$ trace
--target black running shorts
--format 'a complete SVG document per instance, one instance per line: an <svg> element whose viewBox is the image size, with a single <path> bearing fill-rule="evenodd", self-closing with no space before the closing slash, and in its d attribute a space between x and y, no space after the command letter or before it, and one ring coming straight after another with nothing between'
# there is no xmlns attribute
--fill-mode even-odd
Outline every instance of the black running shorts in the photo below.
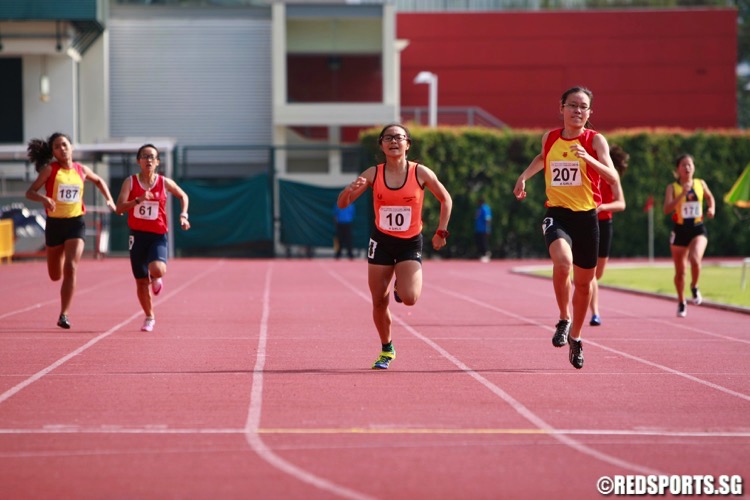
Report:
<svg viewBox="0 0 750 500"><path fill-rule="evenodd" d="M578 212L560 207L550 207L546 212L542 227L547 247L559 238L563 238L571 246L573 257L573 264L584 269L591 269L597 267L599 243L599 228L597 216L595 209L583 212Z"/></svg>
<svg viewBox="0 0 750 500"><path fill-rule="evenodd" d="M47 217L45 229L45 242L46 246L51 247L58 246L64 244L66 240L73 239L84 239L85 233L85 224L83 215L70 218L61 218Z"/></svg>
<svg viewBox="0 0 750 500"><path fill-rule="evenodd" d="M687 247L694 238L701 235L708 236L707 230L703 224L701 224L694 226L688 226L674 223L672 232L670 234L670 245L683 247Z"/></svg>
<svg viewBox="0 0 750 500"><path fill-rule="evenodd" d="M381 232L377 229L374 229L371 235L368 250L368 263L378 265L394 265L399 262L411 260L422 262L422 256L423 238L421 233L414 237L405 239L396 237Z"/></svg>

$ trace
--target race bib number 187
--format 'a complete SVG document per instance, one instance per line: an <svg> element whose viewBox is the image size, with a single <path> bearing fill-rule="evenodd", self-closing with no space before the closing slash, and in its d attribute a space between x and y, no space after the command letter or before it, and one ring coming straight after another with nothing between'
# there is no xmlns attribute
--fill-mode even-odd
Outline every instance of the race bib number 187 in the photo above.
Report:
<svg viewBox="0 0 750 500"><path fill-rule="evenodd" d="M81 198L81 186L73 184L60 184L57 186L56 201L62 203L76 203L80 202Z"/></svg>

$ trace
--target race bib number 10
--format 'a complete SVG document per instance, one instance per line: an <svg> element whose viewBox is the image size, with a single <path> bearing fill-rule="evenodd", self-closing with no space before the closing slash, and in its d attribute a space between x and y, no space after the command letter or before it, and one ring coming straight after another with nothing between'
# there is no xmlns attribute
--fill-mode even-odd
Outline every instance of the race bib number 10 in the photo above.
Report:
<svg viewBox="0 0 750 500"><path fill-rule="evenodd" d="M73 184L59 184L57 187L56 201L62 203L76 203L80 202L81 198L81 186Z"/></svg>
<svg viewBox="0 0 750 500"><path fill-rule="evenodd" d="M410 226L412 214L410 206L382 206L379 211L378 225L381 229L389 231L400 232L407 231Z"/></svg>
<svg viewBox="0 0 750 500"><path fill-rule="evenodd" d="M159 201L143 201L134 208L134 216L139 219L148 220L156 220L158 216L159 212Z"/></svg>

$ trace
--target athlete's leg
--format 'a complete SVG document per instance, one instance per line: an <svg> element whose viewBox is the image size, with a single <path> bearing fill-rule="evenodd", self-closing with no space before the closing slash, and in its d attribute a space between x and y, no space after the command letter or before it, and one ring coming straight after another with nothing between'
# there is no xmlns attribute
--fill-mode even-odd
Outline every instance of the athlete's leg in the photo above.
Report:
<svg viewBox="0 0 750 500"><path fill-rule="evenodd" d="M699 235L692 239L688 247L688 257L691 269L691 288L697 288L698 286L702 265L702 261L707 245L707 237L704 235Z"/></svg>
<svg viewBox="0 0 750 500"><path fill-rule="evenodd" d="M562 238L558 238L549 245L549 252L553 265L553 286L560 314L560 319L567 320L571 319L569 306L571 297L571 280L570 275L573 267L572 260L572 251L570 246L566 240Z"/></svg>
<svg viewBox="0 0 750 500"><path fill-rule="evenodd" d="M670 248L674 264L675 271L674 278L674 283L679 303L685 302L684 293L684 289L686 269L687 265L688 247L682 246L671 245Z"/></svg>
<svg viewBox="0 0 750 500"><path fill-rule="evenodd" d="M389 286L394 273L394 266L386 265L382 265L368 264L368 283L371 293L373 310L372 311L373 320L382 344L387 344L391 342L391 327L392 319L390 311L388 307L389 303Z"/></svg>
<svg viewBox="0 0 750 500"><path fill-rule="evenodd" d="M599 315L598 298L598 282L602 277L604 273L604 270L608 261L608 257L599 257L597 261L596 274L595 279L592 283L591 298L591 302L590 307L592 315Z"/></svg>
<svg viewBox="0 0 750 500"><path fill-rule="evenodd" d="M46 247L46 252L48 271L49 278L53 281L58 281L62 278L65 253L65 248L64 244Z"/></svg>
<svg viewBox="0 0 750 500"><path fill-rule="evenodd" d="M422 267L420 262L415 260L408 260L399 262L395 266L395 276L398 283L398 294L404 305L411 306L415 304L421 295L423 279L422 278Z"/></svg>
<svg viewBox="0 0 750 500"><path fill-rule="evenodd" d="M84 240L77 238L65 240L64 246L64 256L61 291L61 314L67 315L70 307L76 286L76 277L77 267L80 261L84 247Z"/></svg>
<svg viewBox="0 0 750 500"><path fill-rule="evenodd" d="M596 273L596 268L587 269L576 266L574 266L573 278L574 286L572 301L573 313L570 337L576 340L580 339L583 324L591 299L591 289Z"/></svg>

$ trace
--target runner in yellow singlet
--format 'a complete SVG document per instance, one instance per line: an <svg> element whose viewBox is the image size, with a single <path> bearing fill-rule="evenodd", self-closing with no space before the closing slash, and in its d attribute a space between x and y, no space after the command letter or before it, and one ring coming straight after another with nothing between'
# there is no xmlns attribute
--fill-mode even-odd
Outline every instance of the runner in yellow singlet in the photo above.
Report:
<svg viewBox="0 0 750 500"><path fill-rule="evenodd" d="M107 206L114 211L115 203L105 182L89 168L72 160L73 150L69 137L58 132L51 135L48 140L34 139L28 143L28 158L36 167L38 175L26 193L28 199L43 203L47 214L45 233L46 251L49 277L53 282L62 279L60 294L61 298L61 308L57 326L67 329L71 327L68 315L76 285L76 270L84 249L85 224L83 219L86 209L84 202L84 182L87 180L95 184L104 196ZM37 192L44 186L45 194Z"/></svg>
<svg viewBox="0 0 750 500"><path fill-rule="evenodd" d="M581 338L582 327L591 298L592 283L596 273L599 238L599 232L596 210L601 201L599 186L600 178L611 185L617 184L619 178L610 158L609 146L604 136L589 128L593 93L584 87L573 87L562 94L559 110L563 118L563 128L549 131L542 136L542 151L519 177L514 188L514 194L519 201L526 197L525 182L544 169L547 198L547 211L541 226L553 265L553 283L560 316L551 341L556 348L569 344L569 361L577 369L582 368L584 360ZM571 294L571 269L573 272L572 317L570 313Z"/></svg>
<svg viewBox="0 0 750 500"><path fill-rule="evenodd" d="M695 167L692 155L683 154L676 159L674 175L676 181L667 185L663 209L665 214L672 213L673 227L670 237L670 247L675 269L674 281L678 300L677 317L685 317L687 313L686 301L684 295L686 269L689 261L691 270L691 289L694 305L698 305L703 301L698 287L702 261L707 245L707 231L704 224L703 202L705 198L707 206L705 216L713 219L715 212L715 199L704 180L694 177Z"/></svg>

